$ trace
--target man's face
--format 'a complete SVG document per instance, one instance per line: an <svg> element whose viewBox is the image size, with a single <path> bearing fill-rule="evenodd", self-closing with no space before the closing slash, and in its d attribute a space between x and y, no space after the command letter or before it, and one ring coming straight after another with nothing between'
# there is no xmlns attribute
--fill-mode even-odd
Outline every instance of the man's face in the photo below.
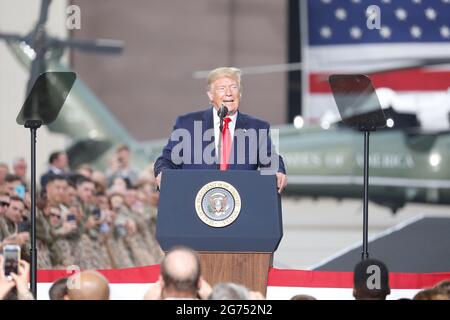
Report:
<svg viewBox="0 0 450 320"><path fill-rule="evenodd" d="M125 167L128 166L129 162L129 156L130 158L129 151L125 149L124 149L122 150L121 150L117 153L117 157L120 164Z"/></svg>
<svg viewBox="0 0 450 320"><path fill-rule="evenodd" d="M125 192L125 203L130 207L132 207L135 203L137 200L137 191L132 189L130 189Z"/></svg>
<svg viewBox="0 0 450 320"><path fill-rule="evenodd" d="M8 173L8 167L4 165L0 165L0 182L3 182L4 180L4 179Z"/></svg>
<svg viewBox="0 0 450 320"><path fill-rule="evenodd" d="M109 204L107 196L101 195L103 196L97 196L97 207L101 209L99 210L108 210L109 208Z"/></svg>
<svg viewBox="0 0 450 320"><path fill-rule="evenodd" d="M85 203L92 203L93 199L93 196L95 191L95 187L94 183L90 182L84 182L77 187L77 193L79 198Z"/></svg>
<svg viewBox="0 0 450 320"><path fill-rule="evenodd" d="M64 180L55 180L47 184L46 189L48 199L53 203L61 203L63 200L63 198L67 188L67 182Z"/></svg>
<svg viewBox="0 0 450 320"><path fill-rule="evenodd" d="M212 102L216 109L218 110L222 104L227 107L230 115L233 115L238 109L241 95L240 88L240 84L234 79L227 77L221 77L210 84L210 89L207 93L209 98Z"/></svg>
<svg viewBox="0 0 450 320"><path fill-rule="evenodd" d="M24 177L26 176L27 166L26 162L24 160L20 160L18 163L17 162L13 168L15 176L16 175L20 177Z"/></svg>
<svg viewBox="0 0 450 320"><path fill-rule="evenodd" d="M66 205L70 205L75 202L76 196L77 194L76 189L69 185L67 185L66 190L62 197L62 203L63 201Z"/></svg>
<svg viewBox="0 0 450 320"><path fill-rule="evenodd" d="M50 223L52 227L57 227L61 225L62 224L62 220L61 213L59 209L55 207L51 207L49 210L49 217Z"/></svg>
<svg viewBox="0 0 450 320"><path fill-rule="evenodd" d="M6 183L6 191L11 195L17 195L15 191L16 187L23 183L20 181L22 180L16 180Z"/></svg>
<svg viewBox="0 0 450 320"><path fill-rule="evenodd" d="M12 221L17 223L21 221L22 221L23 217L24 209L24 204L20 201L12 200L11 202L10 200L10 205L7 210L5 214L8 219Z"/></svg>
<svg viewBox="0 0 450 320"><path fill-rule="evenodd" d="M56 163L55 161L55 166L60 169L65 169L68 165L68 159L67 154L63 153L61 153L58 157Z"/></svg>
<svg viewBox="0 0 450 320"><path fill-rule="evenodd" d="M6 211L9 206L10 200L8 196L4 195L0 195L0 216L4 216L3 215Z"/></svg>
<svg viewBox="0 0 450 320"><path fill-rule="evenodd" d="M110 200L112 208L114 209L118 208L123 205L124 200L122 196L115 195L113 196L112 196Z"/></svg>

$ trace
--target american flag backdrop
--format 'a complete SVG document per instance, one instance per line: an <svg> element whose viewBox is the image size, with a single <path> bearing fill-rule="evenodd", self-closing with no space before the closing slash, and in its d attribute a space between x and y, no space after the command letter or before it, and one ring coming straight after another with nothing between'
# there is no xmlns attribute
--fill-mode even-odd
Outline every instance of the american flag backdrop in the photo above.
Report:
<svg viewBox="0 0 450 320"><path fill-rule="evenodd" d="M418 99L423 103L424 95L433 98L449 96L448 91L450 87L450 64L444 64L422 67L398 69L404 67L421 65L425 60L448 59L450 63L450 0L308 0L303 3L306 7L307 16L307 41L303 44L304 69L308 95L305 95L304 116L311 122L317 122L327 111L337 115L337 110L326 79L330 73L368 73L376 88L390 88L400 95L409 97L410 104L416 104ZM377 6L371 8L379 11L367 10L372 6ZM378 27L376 24L378 18L380 22Z"/></svg>

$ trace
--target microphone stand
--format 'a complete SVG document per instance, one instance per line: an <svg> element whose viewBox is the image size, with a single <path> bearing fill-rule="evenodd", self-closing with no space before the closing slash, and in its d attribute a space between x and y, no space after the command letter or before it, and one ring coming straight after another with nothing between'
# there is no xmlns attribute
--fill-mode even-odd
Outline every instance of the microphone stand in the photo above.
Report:
<svg viewBox="0 0 450 320"><path fill-rule="evenodd" d="M219 138L218 145L218 157L219 169L222 160L221 157L221 151L222 145L221 141L223 126L223 120L224 116L223 115L224 113L223 106L221 106L218 111L218 114L220 118L219 131L219 135L218 140Z"/></svg>

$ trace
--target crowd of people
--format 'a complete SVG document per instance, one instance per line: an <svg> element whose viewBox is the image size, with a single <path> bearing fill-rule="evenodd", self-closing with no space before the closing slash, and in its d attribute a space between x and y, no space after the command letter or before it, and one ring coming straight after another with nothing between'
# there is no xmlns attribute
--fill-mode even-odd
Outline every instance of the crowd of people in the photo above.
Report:
<svg viewBox="0 0 450 320"><path fill-rule="evenodd" d="M217 284L212 286L203 278L199 256L194 250L183 246L177 246L168 251L162 260L159 279L156 283L152 284L144 296L143 300L265 300L264 295L260 292L252 291L248 288L240 284L230 282ZM96 270L85 270L56 280L49 289L49 300L109 300L111 291L109 283L105 276ZM389 274L387 267L383 262L373 259L366 259L359 262L354 268L353 295L356 300L385 300L390 293ZM3 257L0 255L0 300L30 300L34 298L28 288L29 264L22 259L19 264L18 274L13 273L8 281L4 275L3 264ZM416 294L412 300L450 300L450 279L436 283L433 287L423 289ZM317 300L313 296L302 294L292 296L291 300ZM371 270L377 270L378 279L373 278ZM405 298L401 300L411 300Z"/></svg>
<svg viewBox="0 0 450 320"><path fill-rule="evenodd" d="M111 159L111 164L106 172L97 171L85 164L72 171L67 170L69 161L66 152L54 152L49 156L49 170L41 176L37 202L36 223L37 265L39 269L63 269L74 266L80 269L110 269L157 264L161 262L163 253L155 237L156 225L156 210L159 198L152 172L140 172L130 166L130 151L126 145L120 145ZM0 164L0 251L6 245L17 245L21 246L22 259L29 262L30 242L30 215L31 201L29 184L26 179L27 163L23 158L18 158L13 163L11 172L6 164Z"/></svg>
<svg viewBox="0 0 450 320"><path fill-rule="evenodd" d="M174 247L165 256L155 237L159 194L156 190L156 182L152 171L140 172L130 166L130 153L127 146L121 145L116 150L108 170L104 172L94 170L87 164L79 166L75 171L68 171L68 158L66 152L54 152L49 156L49 170L41 176L37 205L36 230L38 256L37 269L63 269L75 267L83 271L69 277L57 280L51 287L49 294L51 300L109 300L110 290L108 281L102 274L94 270L161 264L161 273L157 282L151 286L143 298L147 300L181 299L226 300L263 300L264 295L237 283L220 283L212 287L202 276L200 261L196 252L186 247ZM29 300L34 298L28 288L29 277L30 227L30 187L26 178L27 164L23 158L16 158L10 171L8 164L0 163L0 252L7 245L17 245L21 247L21 258L18 263L17 270L6 277L4 273L4 258L0 253L0 300ZM388 268L380 261L366 258L355 266L353 297L358 300L384 300L390 293ZM414 300L450 300L450 279L416 293ZM369 287L371 273L367 269L375 266L379 273L379 278L373 287ZM311 295L300 294L292 297L292 300L316 300Z"/></svg>

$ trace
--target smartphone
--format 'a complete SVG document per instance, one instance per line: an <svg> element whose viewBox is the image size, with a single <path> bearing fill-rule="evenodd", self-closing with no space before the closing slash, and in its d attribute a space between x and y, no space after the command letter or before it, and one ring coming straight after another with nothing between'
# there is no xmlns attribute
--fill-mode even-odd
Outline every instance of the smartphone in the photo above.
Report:
<svg viewBox="0 0 450 320"><path fill-rule="evenodd" d="M23 200L24 200L26 191L25 188L25 186L21 184L20 184L15 187L15 191L19 197Z"/></svg>
<svg viewBox="0 0 450 320"><path fill-rule="evenodd" d="M18 274L18 267L21 255L21 251L20 246L16 245L5 245L3 250L4 264L4 273L6 277L9 277L12 272L16 274Z"/></svg>
<svg viewBox="0 0 450 320"><path fill-rule="evenodd" d="M68 214L67 217L67 221L75 221L76 219L76 215L74 214Z"/></svg>
<svg viewBox="0 0 450 320"><path fill-rule="evenodd" d="M101 216L101 210L99 208L95 208L93 211L93 216L94 214L95 219L100 220Z"/></svg>
<svg viewBox="0 0 450 320"><path fill-rule="evenodd" d="M25 232L30 232L30 225L28 221L21 221L20 223L19 221L18 228L18 233Z"/></svg>

